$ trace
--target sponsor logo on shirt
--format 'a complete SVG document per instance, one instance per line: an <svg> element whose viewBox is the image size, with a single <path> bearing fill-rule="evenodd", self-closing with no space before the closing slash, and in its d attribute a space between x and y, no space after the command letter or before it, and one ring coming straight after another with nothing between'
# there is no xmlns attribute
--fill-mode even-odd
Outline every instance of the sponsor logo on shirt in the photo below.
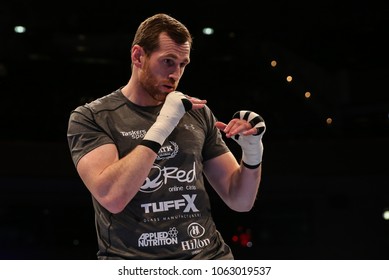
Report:
<svg viewBox="0 0 389 280"><path fill-rule="evenodd" d="M168 145L162 146L158 152L158 155L156 160L168 159L173 158L177 155L179 149L178 144L172 141L169 141L170 145Z"/></svg>
<svg viewBox="0 0 389 280"><path fill-rule="evenodd" d="M178 231L174 226L167 231L163 231L155 232L144 233L139 237L138 242L138 247L146 247L163 246L167 245L178 244L178 238L177 240Z"/></svg>
<svg viewBox="0 0 389 280"><path fill-rule="evenodd" d="M187 229L187 231L188 235L193 238L192 239L183 241L181 243L182 250L186 251L188 250L192 250L192 254L196 254L202 250L202 249L210 244L210 242L209 238L207 238L201 239L205 232L205 228L199 224L195 222L189 225Z"/></svg>
<svg viewBox="0 0 389 280"><path fill-rule="evenodd" d="M182 213L195 212L199 212L194 202L196 198L197 194L190 195L186 194L182 194L183 199L172 200L156 202L146 203L140 205L144 209L144 213L149 213L164 212L172 210L170 209L178 210L184 208Z"/></svg>
<svg viewBox="0 0 389 280"><path fill-rule="evenodd" d="M195 130L195 126L192 124L184 124L185 129L190 130Z"/></svg>
<svg viewBox="0 0 389 280"><path fill-rule="evenodd" d="M132 139L138 139L142 138L143 139L146 133L146 130L137 130L135 131L131 131L125 132L127 131L121 131L122 136L129 137Z"/></svg>
<svg viewBox="0 0 389 280"><path fill-rule="evenodd" d="M162 167L156 164L152 167L149 175L140 189L141 192L148 193L155 192L165 184L167 184L168 180L175 180L181 183L191 183L195 181L196 177L196 169L195 162L193 162L193 168L188 171L180 169L177 167Z"/></svg>

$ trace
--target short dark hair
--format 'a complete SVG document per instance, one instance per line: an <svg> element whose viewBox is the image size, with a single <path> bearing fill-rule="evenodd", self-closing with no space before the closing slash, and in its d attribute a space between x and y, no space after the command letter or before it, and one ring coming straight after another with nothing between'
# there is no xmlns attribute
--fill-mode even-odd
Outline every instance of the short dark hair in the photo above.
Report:
<svg viewBox="0 0 389 280"><path fill-rule="evenodd" d="M141 46L144 50L147 55L151 53L155 50L159 48L159 35L164 32L177 44L183 44L187 42L192 46L192 42L193 38L186 26L182 23L176 19L166 14L162 13L158 13L148 18L141 23L138 28L135 34L132 46L137 45Z"/></svg>

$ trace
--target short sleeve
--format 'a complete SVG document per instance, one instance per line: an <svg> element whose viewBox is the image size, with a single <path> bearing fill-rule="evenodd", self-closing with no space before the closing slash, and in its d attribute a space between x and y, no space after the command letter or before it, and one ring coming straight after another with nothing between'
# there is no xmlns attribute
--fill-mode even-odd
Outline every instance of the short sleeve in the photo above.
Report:
<svg viewBox="0 0 389 280"><path fill-rule="evenodd" d="M77 166L78 162L83 156L91 151L96 148L104 144L114 143L110 136L94 121L94 116L90 110L85 107L81 106L71 112L68 123L67 138L69 147L74 165Z"/></svg>

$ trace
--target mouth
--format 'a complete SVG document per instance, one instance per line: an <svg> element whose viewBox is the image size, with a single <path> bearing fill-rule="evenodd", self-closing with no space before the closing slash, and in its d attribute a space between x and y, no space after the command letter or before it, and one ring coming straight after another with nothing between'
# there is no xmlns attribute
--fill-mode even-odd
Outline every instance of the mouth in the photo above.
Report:
<svg viewBox="0 0 389 280"><path fill-rule="evenodd" d="M171 85L165 85L163 86L165 90L169 93L175 90L175 87Z"/></svg>

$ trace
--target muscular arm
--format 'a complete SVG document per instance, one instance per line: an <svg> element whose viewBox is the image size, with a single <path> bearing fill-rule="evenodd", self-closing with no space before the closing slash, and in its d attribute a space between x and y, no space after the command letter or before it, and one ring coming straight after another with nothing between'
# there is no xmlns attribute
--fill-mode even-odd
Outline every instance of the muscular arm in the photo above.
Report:
<svg viewBox="0 0 389 280"><path fill-rule="evenodd" d="M218 121L214 124L218 129L226 134L226 137L234 139L242 148L242 159L240 165L237 161L233 154L229 152L210 160L204 164L206 177L210 183L226 204L232 209L238 211L249 211L253 206L256 199L261 178L262 166L261 167L263 148L261 139L265 129L265 123L261 116L251 111L238 111L234 115L232 120L227 124Z"/></svg>
<svg viewBox="0 0 389 280"><path fill-rule="evenodd" d="M131 153L119 160L116 147L112 144L108 144L98 147L81 158L77 166L77 170L81 178L88 189L97 201L110 212L115 213L121 212L124 208L131 200L139 190L146 178L157 156L151 149L142 145L138 145Z"/></svg>
<svg viewBox="0 0 389 280"><path fill-rule="evenodd" d="M204 163L204 171L206 178L225 203L232 209L236 211L243 212L251 210L254 204L256 199L261 178L261 165L257 168L253 169L246 168L243 164L239 164L232 153L230 152L212 159Z"/></svg>
<svg viewBox="0 0 389 280"><path fill-rule="evenodd" d="M173 92L168 95L156 121L146 134L141 144L124 157L119 160L118 152L116 146L112 144L106 144L96 148L82 157L77 164L77 170L81 178L86 186L97 201L110 212L115 213L121 212L136 194L145 181L156 158L159 149L167 137L175 127L186 111L190 109L195 110L203 108L207 100L202 100L186 96L179 92Z"/></svg>

